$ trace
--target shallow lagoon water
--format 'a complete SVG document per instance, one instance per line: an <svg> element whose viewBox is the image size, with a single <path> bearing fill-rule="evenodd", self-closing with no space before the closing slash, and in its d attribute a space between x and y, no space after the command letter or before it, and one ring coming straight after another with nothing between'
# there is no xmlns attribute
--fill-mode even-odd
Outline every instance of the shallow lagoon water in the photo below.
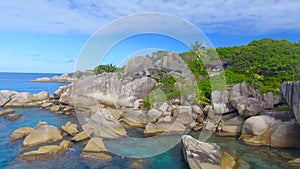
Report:
<svg viewBox="0 0 300 169"><path fill-rule="evenodd" d="M82 143L77 143L64 155L59 156L54 159L38 162L29 162L18 160L18 156L22 154L21 148L22 140L12 141L8 140L10 135L15 129L22 127L33 127L40 121L46 121L50 124L60 128L63 125L68 121L77 122L76 117L69 117L69 116L53 114L46 110L38 108L16 108L16 113L20 113L24 115L17 121L8 121L1 117L0 120L1 127L0 148L0 168L29 169L47 169L58 168L70 169L93 168L122 169L131 168L135 165L141 166L146 169L159 168L186 169L188 168L182 154L181 143L163 154L143 159L137 159L123 158L116 155L112 155L113 159L111 163L102 164L92 160L81 159L80 154L84 146ZM222 146L228 147L236 151L241 156L243 160L247 162L250 168L261 169L278 169L291 168L286 165L286 161L296 158L300 156L300 150L290 149L278 149L266 147L255 147L242 144L235 139L237 138L219 137L213 136L208 139L208 142L215 142ZM136 134L134 129L128 131L132 137L141 135L139 130ZM191 135L197 138L200 133L190 132Z"/></svg>

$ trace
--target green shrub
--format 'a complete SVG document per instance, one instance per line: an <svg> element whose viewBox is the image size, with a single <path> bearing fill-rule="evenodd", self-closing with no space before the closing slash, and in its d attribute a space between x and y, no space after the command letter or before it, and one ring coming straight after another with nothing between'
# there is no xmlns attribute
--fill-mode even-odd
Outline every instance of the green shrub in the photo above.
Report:
<svg viewBox="0 0 300 169"><path fill-rule="evenodd" d="M95 68L94 71L96 75L106 72L113 72L117 71L117 67L116 66L111 64L106 64L108 65L100 65Z"/></svg>

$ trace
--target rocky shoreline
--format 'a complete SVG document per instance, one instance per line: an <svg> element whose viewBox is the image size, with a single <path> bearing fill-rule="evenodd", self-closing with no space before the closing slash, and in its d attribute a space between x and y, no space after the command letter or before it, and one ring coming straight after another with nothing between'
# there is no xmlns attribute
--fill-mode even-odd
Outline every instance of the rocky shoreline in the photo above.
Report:
<svg viewBox="0 0 300 169"><path fill-rule="evenodd" d="M124 72L108 73L103 73L99 75L88 75L77 78L73 75L63 75L59 78L38 79L34 81L44 81L69 82L68 86L61 87L52 95L46 92L31 94L26 92L0 91L0 106L6 108L0 112L0 116L7 116L13 114L13 107L41 107L53 113L60 114L74 115L76 109L76 114L80 119L81 126L68 122L59 129L42 121L33 128L21 128L13 132L10 139L23 139L22 148L42 146L35 150L23 153L18 159L32 161L52 158L63 153L72 146L72 142L85 142L86 145L81 154L81 158L91 158L103 161L112 161L111 156L104 145L105 139L115 139L127 137L126 127L143 129L145 137L162 134L167 135L182 135L191 129L195 131L207 130L220 136L232 136L246 144L258 146L267 146L285 148L300 148L299 140L300 136L300 110L299 105L300 82L286 82L281 85L282 95L273 93L260 94L245 83L228 86L226 91L213 91L211 98L212 104L205 106L193 103L189 91L185 99L174 99L158 101L147 109L142 102L160 82L157 80L161 71L166 76L174 76L189 82L192 74L185 65L177 53L171 53L167 56L154 62L146 57L138 57L128 61ZM245 164L233 151L223 149L217 145L202 142L184 134L182 140L185 159L191 168L243 168ZM277 107L288 106L292 110L277 111ZM294 166L299 164L299 159L287 162ZM66 136L72 137L71 140L65 140ZM58 143L52 146L44 144ZM178 81L177 86L182 85Z"/></svg>

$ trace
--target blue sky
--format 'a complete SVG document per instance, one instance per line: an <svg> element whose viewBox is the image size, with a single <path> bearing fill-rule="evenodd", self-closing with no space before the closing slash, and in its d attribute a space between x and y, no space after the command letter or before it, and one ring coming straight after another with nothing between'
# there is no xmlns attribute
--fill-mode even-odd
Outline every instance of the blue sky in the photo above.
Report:
<svg viewBox="0 0 300 169"><path fill-rule="evenodd" d="M104 0L27 0L26 2L22 0L12 0L0 2L0 53L1 61L0 72L70 72L74 71L77 59L82 49L88 40L96 31L115 20L121 17L138 13L149 12L160 12L170 14L182 18L195 25L208 37L214 46L222 46L243 45L248 43L253 40L267 37L275 39L287 39L291 41L300 41L300 0L246 0L242 1L236 0L220 0L206 1L192 0L188 1L182 0L173 1L163 0L134 0L130 1L116 0L114 1ZM111 52L111 56L117 55L121 58L145 48L161 48L178 52L186 50L186 46L171 38L153 35L145 37L140 36L128 38L128 40L119 43L120 47L114 47ZM112 59L107 59L103 62L110 62L115 61ZM180 32L184 33L184 30L177 30Z"/></svg>

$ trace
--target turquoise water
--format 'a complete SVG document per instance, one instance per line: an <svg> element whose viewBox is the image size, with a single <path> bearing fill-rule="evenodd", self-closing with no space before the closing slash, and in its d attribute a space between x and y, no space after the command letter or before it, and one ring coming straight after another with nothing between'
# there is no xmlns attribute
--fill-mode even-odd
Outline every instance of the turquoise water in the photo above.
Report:
<svg viewBox="0 0 300 169"><path fill-rule="evenodd" d="M31 163L23 161L17 159L22 153L21 149L22 140L12 141L8 140L10 135L15 129L22 127L33 127L40 121L46 121L50 124L55 126L60 127L68 121L78 123L76 118L62 115L51 114L48 110L37 108L25 108L27 109L20 108L16 109L16 113L20 113L24 115L17 121L10 121L0 118L1 129L0 148L0 168L7 168L22 169L26 168L31 169L46 169L59 168L70 169L93 168L101 168L118 169L131 168L132 163L136 162L140 165L145 169L158 168L187 169L188 167L184 161L181 151L181 145L178 145L174 148L163 154L149 158L143 159L137 159L123 158L116 155L112 155L114 162L102 164L92 160L84 160L80 159L80 154L84 146L80 143L76 143L72 148L66 155L57 157L57 158L51 160Z"/></svg>
<svg viewBox="0 0 300 169"><path fill-rule="evenodd" d="M0 90L11 90L19 92L29 92L33 94L34 94L38 93L42 91L46 91L50 93L52 93L58 89L58 87L63 86L61 85L66 85L66 83L46 82L48 83L38 82L30 82L30 80L33 80L37 78L45 77L49 77L58 76L62 74L56 74L36 73L8 73L0 72Z"/></svg>
<svg viewBox="0 0 300 169"><path fill-rule="evenodd" d="M15 169L50 169L54 168L61 169L59 168L70 169L93 168L122 169L129 168L135 162L142 166L141 168L148 169L156 168L157 169L165 168L176 169L187 169L188 167L182 155L181 144L179 144L172 149L162 154L148 158L140 159L123 158L112 154L113 162L104 164L91 160L83 160L80 158L80 154L84 146L80 143L74 144L72 148L66 155L60 156L54 159L50 160L32 163L18 160L18 156L22 154L21 148L22 140L14 141L9 141L10 134L16 129L28 126L33 127L40 121L46 121L50 124L59 127L66 123L67 121L71 121L77 123L77 119L74 117L70 117L62 115L51 114L48 110L37 108L27 108L25 109L19 108L15 111L24 115L18 121L10 121L0 118L1 129L0 148L0 168ZM217 143L223 146L228 147L234 150L249 164L250 168L259 169L278 169L291 168L284 164L289 160L296 158L300 156L300 150L277 149L265 147L258 147L248 146L240 143L234 138L228 138L212 136L208 141ZM190 132L195 138L199 135L195 132ZM130 134L135 137L134 130L129 130Z"/></svg>
<svg viewBox="0 0 300 169"><path fill-rule="evenodd" d="M287 165L287 161L300 157L300 149L283 149L267 147L264 146L260 147L251 146L240 143L236 138L232 138L216 137L215 136L208 139L209 142L217 143L217 144L222 146L231 148L233 150L239 155L240 155L243 160L248 164L250 168L257 169L295 169L298 167L292 167Z"/></svg>

